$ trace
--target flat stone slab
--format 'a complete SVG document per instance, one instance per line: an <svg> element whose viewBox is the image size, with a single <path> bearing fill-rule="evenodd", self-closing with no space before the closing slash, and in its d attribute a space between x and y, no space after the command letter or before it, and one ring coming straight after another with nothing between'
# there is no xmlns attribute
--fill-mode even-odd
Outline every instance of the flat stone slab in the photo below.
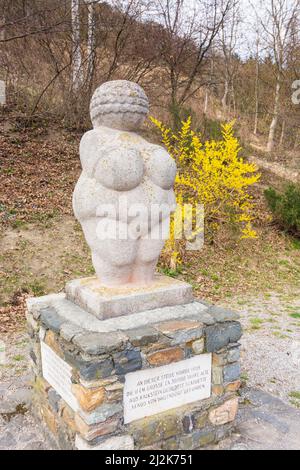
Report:
<svg viewBox="0 0 300 470"><path fill-rule="evenodd" d="M98 279L95 277L74 280L68 283L65 288L67 299L71 301L96 317L101 320L129 315L144 311L160 308L186 304L191 303L194 299L191 285L181 281L162 275L156 275L153 283L149 286L139 286L135 287L129 286L114 288L103 287Z"/></svg>
<svg viewBox="0 0 300 470"><path fill-rule="evenodd" d="M86 311L66 298L65 294L52 295L27 299L27 306L29 311L37 318L42 315L45 315L50 327L53 328L53 322L55 327L60 324L60 333L67 331L67 337L73 337L81 332L79 330L102 333L109 333L117 331L125 331L137 328L141 328L145 329L147 326L166 321L185 319L185 318L194 319L207 325L212 325L215 321L212 316L208 314L208 308L200 302L195 301L187 304L154 309L150 311L144 311L121 317L112 318L105 320L100 320L90 313ZM48 315L47 313L50 308L55 309L59 324L57 318L51 318L55 315Z"/></svg>
<svg viewBox="0 0 300 470"><path fill-rule="evenodd" d="M243 388L239 390L241 396L236 429L234 433L228 438L211 447L211 450L300 450L300 411L288 405L278 398L270 394L259 389L249 388Z"/></svg>

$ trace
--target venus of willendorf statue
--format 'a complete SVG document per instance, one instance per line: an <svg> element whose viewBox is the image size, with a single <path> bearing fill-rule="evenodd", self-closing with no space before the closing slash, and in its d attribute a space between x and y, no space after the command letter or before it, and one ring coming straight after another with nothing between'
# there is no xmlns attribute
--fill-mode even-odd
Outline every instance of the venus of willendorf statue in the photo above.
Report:
<svg viewBox="0 0 300 470"><path fill-rule="evenodd" d="M176 172L175 162L163 148L148 142L136 133L142 125L149 111L148 99L143 89L135 83L121 80L105 83L96 89L91 101L90 110L93 129L83 135L80 145L80 157L83 171L77 183L73 197L74 214L81 224L88 244L91 250L93 264L98 278L103 286L149 285L153 280L158 259L168 233L171 213L175 210L176 204L173 188Z"/></svg>

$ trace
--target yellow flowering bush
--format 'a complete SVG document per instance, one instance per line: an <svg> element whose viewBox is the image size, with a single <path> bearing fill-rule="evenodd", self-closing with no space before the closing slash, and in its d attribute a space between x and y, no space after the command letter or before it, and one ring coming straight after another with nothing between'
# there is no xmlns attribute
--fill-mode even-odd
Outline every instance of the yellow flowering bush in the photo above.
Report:
<svg viewBox="0 0 300 470"><path fill-rule="evenodd" d="M260 179L256 165L245 162L239 155L241 150L238 140L234 135L234 121L222 125L222 140L201 141L201 136L192 130L191 117L184 121L178 133L174 133L155 118L151 117L151 121L160 130L163 142L171 156L175 159L178 170L175 185L175 190L178 206L183 208L185 204L203 204L205 212L205 223L212 231L216 231L222 225L228 222L236 224L239 230L241 238L253 238L257 236L252 224L254 217L254 204L253 199L247 190ZM167 249L172 251L172 258L177 261L179 257L178 246L174 232L174 227L172 227L170 240Z"/></svg>

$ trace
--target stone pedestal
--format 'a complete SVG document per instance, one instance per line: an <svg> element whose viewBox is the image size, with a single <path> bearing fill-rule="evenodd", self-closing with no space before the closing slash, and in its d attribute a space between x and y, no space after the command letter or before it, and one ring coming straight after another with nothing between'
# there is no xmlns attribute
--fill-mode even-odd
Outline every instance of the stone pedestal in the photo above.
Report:
<svg viewBox="0 0 300 470"><path fill-rule="evenodd" d="M73 280L66 285L66 294L68 299L102 320L109 318L127 315L166 306L171 306L185 304L193 301L192 286L186 283L160 274L156 274L153 281L148 286L126 286L111 288L103 287L97 277Z"/></svg>
<svg viewBox="0 0 300 470"><path fill-rule="evenodd" d="M186 450L202 448L221 439L230 432L233 426L238 406L237 391L240 385L239 342L241 335L241 326L235 313L193 301L181 305L165 306L120 317L101 320L74 303L62 294L29 299L27 317L31 343L32 368L35 376L33 387L33 408L52 446L62 449L181 449Z"/></svg>

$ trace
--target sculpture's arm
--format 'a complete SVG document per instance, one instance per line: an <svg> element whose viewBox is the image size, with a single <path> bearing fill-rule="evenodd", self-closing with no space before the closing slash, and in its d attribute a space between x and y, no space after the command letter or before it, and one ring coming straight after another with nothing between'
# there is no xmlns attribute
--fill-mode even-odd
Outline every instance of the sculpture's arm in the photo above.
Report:
<svg viewBox="0 0 300 470"><path fill-rule="evenodd" d="M101 156L101 139L98 134L95 130L90 130L84 134L81 140L80 145L80 157L82 168L88 176L92 178L95 170L95 166L97 162Z"/></svg>

